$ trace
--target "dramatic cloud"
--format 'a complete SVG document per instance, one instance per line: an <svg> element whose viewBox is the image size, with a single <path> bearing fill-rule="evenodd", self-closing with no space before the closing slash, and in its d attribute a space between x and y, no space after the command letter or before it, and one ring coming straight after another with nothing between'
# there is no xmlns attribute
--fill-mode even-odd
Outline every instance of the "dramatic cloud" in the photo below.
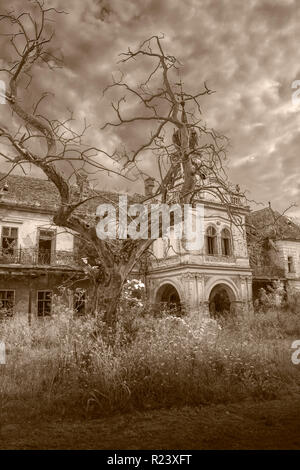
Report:
<svg viewBox="0 0 300 470"><path fill-rule="evenodd" d="M109 104L102 95L102 89L111 81L111 74L117 70L118 54L130 47L134 48L144 39L154 34L165 33L165 48L183 63L181 76L186 88L195 89L205 81L217 92L203 100L203 111L207 124L229 137L231 143L229 158L229 173L231 180L250 190L249 197L265 204L271 200L274 207L282 211L292 202L299 203L300 187L299 151L300 137L300 104L292 103L292 83L300 77L299 45L300 3L296 0L229 0L71 0L45 2L70 13L58 16L55 25L56 33L53 46L63 54L65 67L55 73L42 73L34 79L32 96L48 90L56 94L44 104L52 117L64 115L66 108L72 108L79 119L85 118L94 125L90 136L99 144L113 146L119 139L111 132L103 134L100 128L109 115ZM24 8L27 2L15 1L16 8ZM123 133L124 139L137 137L132 130L129 134ZM114 179L110 182L106 179L106 187L117 184ZM300 208L291 210L291 214L300 215ZM4 58L7 52L2 39L1 44ZM1 0L1 9L6 7L7 2ZM141 70L136 70L136 79L140 77Z"/></svg>

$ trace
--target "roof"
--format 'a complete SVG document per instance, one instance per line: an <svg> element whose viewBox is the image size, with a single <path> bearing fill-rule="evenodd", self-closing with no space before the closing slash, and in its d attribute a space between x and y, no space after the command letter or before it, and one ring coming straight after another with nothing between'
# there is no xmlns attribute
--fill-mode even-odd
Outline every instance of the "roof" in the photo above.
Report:
<svg viewBox="0 0 300 470"><path fill-rule="evenodd" d="M13 203L24 206L53 210L58 206L60 200L58 191L53 183L47 180L35 178L27 176L15 175L6 175L2 173L0 175L0 182L1 202ZM8 188L4 191L3 191L4 187Z"/></svg>
<svg viewBox="0 0 300 470"><path fill-rule="evenodd" d="M0 205L15 206L24 210L39 211L53 214L58 208L60 204L60 195L55 185L47 179L43 179L24 175L20 175L0 173ZM93 198L80 205L76 212L80 212L85 214L94 215L99 204L106 203L118 204L121 193L117 192L101 191L90 188L86 197L91 197ZM132 195L127 194L129 204L137 203L141 203L145 201L145 196L136 193ZM74 184L70 186L73 197L75 202L80 200L80 191L78 186ZM215 205L219 206L223 203L199 199L199 201L209 205ZM239 206L238 209L248 212L248 207L243 207ZM6 185L7 190L3 190ZM152 198L151 202L155 202Z"/></svg>
<svg viewBox="0 0 300 470"><path fill-rule="evenodd" d="M274 210L270 207L269 207L256 211L251 212L246 218L246 222L248 226L248 230L255 230L260 232L266 238L270 238L276 240L300 240L300 226L294 222L288 217L279 213L279 212Z"/></svg>
<svg viewBox="0 0 300 470"><path fill-rule="evenodd" d="M7 175L0 172L0 204L9 204L28 209L40 210L49 212L53 212L59 207L60 201L60 195L55 185L49 180L19 175ZM95 213L97 206L101 203L118 203L120 193L114 192L100 191L89 189L86 197L91 197L93 198L85 202L80 206L80 210L89 213ZM74 198L74 201L79 200L79 188L75 185L71 185L71 192ZM135 201L138 199L138 195L134 195ZM128 196L130 200L133 197ZM4 190L5 186L8 189Z"/></svg>

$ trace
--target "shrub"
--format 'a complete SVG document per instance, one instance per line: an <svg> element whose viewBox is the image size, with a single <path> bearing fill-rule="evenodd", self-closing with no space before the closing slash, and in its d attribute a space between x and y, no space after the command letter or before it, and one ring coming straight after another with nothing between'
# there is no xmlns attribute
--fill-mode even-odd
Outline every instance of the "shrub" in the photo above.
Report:
<svg viewBox="0 0 300 470"><path fill-rule="evenodd" d="M299 316L286 312L261 312L255 315L229 317L220 324L208 318L200 322L188 316L182 317L164 314L160 318L144 311L138 317L134 308L125 312L124 317L119 320L113 332L98 319L89 317L74 317L72 310L56 307L56 314L51 318L37 319L29 326L26 319L18 316L0 324L0 337L7 347L7 365L0 370L0 394L6 404L1 419L8 419L13 414L16 420L20 416L33 416L82 413L91 416L119 411L160 407L222 403L247 399L268 399L291 393L299 387L299 372L291 362L289 333L295 334L295 319L291 324L289 318L297 319L299 328Z"/></svg>
<svg viewBox="0 0 300 470"><path fill-rule="evenodd" d="M286 291L286 297L284 305L284 307L287 311L300 315L300 291L293 288L289 286Z"/></svg>
<svg viewBox="0 0 300 470"><path fill-rule="evenodd" d="M284 303L285 295L285 291L283 283L280 281L273 281L272 284L267 286L266 289L260 288L258 298L255 303L256 310L266 311L270 309L277 309L282 307Z"/></svg>

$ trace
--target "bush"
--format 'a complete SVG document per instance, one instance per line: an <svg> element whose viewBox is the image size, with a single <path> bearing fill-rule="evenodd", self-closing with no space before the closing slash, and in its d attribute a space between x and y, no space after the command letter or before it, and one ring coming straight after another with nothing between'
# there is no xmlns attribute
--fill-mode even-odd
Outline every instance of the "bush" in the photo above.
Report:
<svg viewBox="0 0 300 470"><path fill-rule="evenodd" d="M287 311L300 315L300 291L294 289L290 287L288 287L286 293L286 297L284 305L284 307Z"/></svg>
<svg viewBox="0 0 300 470"><path fill-rule="evenodd" d="M209 319L195 322L190 316L181 317L165 314L158 318L144 311L143 315L137 316L135 309L127 311L112 331L98 319L87 317L74 317L72 311L57 307L56 315L50 318L35 319L30 327L25 319L17 316L0 324L0 339L6 343L8 364L0 369L0 394L6 405L0 418L4 421L13 415L16 420L20 416L65 415L77 413L90 416L134 409L230 402L246 399L268 399L291 393L299 387L299 371L291 362L290 340L287 335L300 332L298 316L292 313L264 312L250 316L236 316L228 319L221 324ZM299 330L295 329L296 319Z"/></svg>
<svg viewBox="0 0 300 470"><path fill-rule="evenodd" d="M254 305L256 310L265 311L272 309L276 309L280 308L284 305L285 293L284 284L280 281L273 281L272 284L267 286L266 289L262 288L259 291L258 300L257 298Z"/></svg>

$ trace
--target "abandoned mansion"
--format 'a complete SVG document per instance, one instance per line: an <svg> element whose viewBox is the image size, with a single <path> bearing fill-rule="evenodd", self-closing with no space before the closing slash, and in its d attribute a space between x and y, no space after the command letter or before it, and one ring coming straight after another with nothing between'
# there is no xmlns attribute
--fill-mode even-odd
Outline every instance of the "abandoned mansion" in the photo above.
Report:
<svg viewBox="0 0 300 470"><path fill-rule="evenodd" d="M153 256L143 271L135 274L140 276L145 284L148 298L153 303L163 302L186 305L189 311L201 315L213 315L224 310L229 311L237 306L250 306L260 287L276 279L300 289L300 228L286 217L281 216L278 230L266 229L278 215L271 207L252 212L238 191L231 201L233 210L238 214L242 223L239 227L230 223L226 208L214 197L203 194L201 202L204 208L204 247L197 251L186 251L181 240L175 239L171 242L161 238L155 240L151 248ZM1 175L0 181L0 310L35 316L51 315L54 297L59 294L61 286L70 286L66 300L68 306L84 313L86 296L89 286L83 275L83 269L77 240L73 233L53 225L52 218L59 201L59 196L54 184L47 180L17 175ZM261 225L265 231L259 246L250 246L249 237ZM95 211L97 201L90 200L86 210L91 212ZM151 181L146 181L146 192L151 190ZM78 185L77 191L89 190Z"/></svg>

